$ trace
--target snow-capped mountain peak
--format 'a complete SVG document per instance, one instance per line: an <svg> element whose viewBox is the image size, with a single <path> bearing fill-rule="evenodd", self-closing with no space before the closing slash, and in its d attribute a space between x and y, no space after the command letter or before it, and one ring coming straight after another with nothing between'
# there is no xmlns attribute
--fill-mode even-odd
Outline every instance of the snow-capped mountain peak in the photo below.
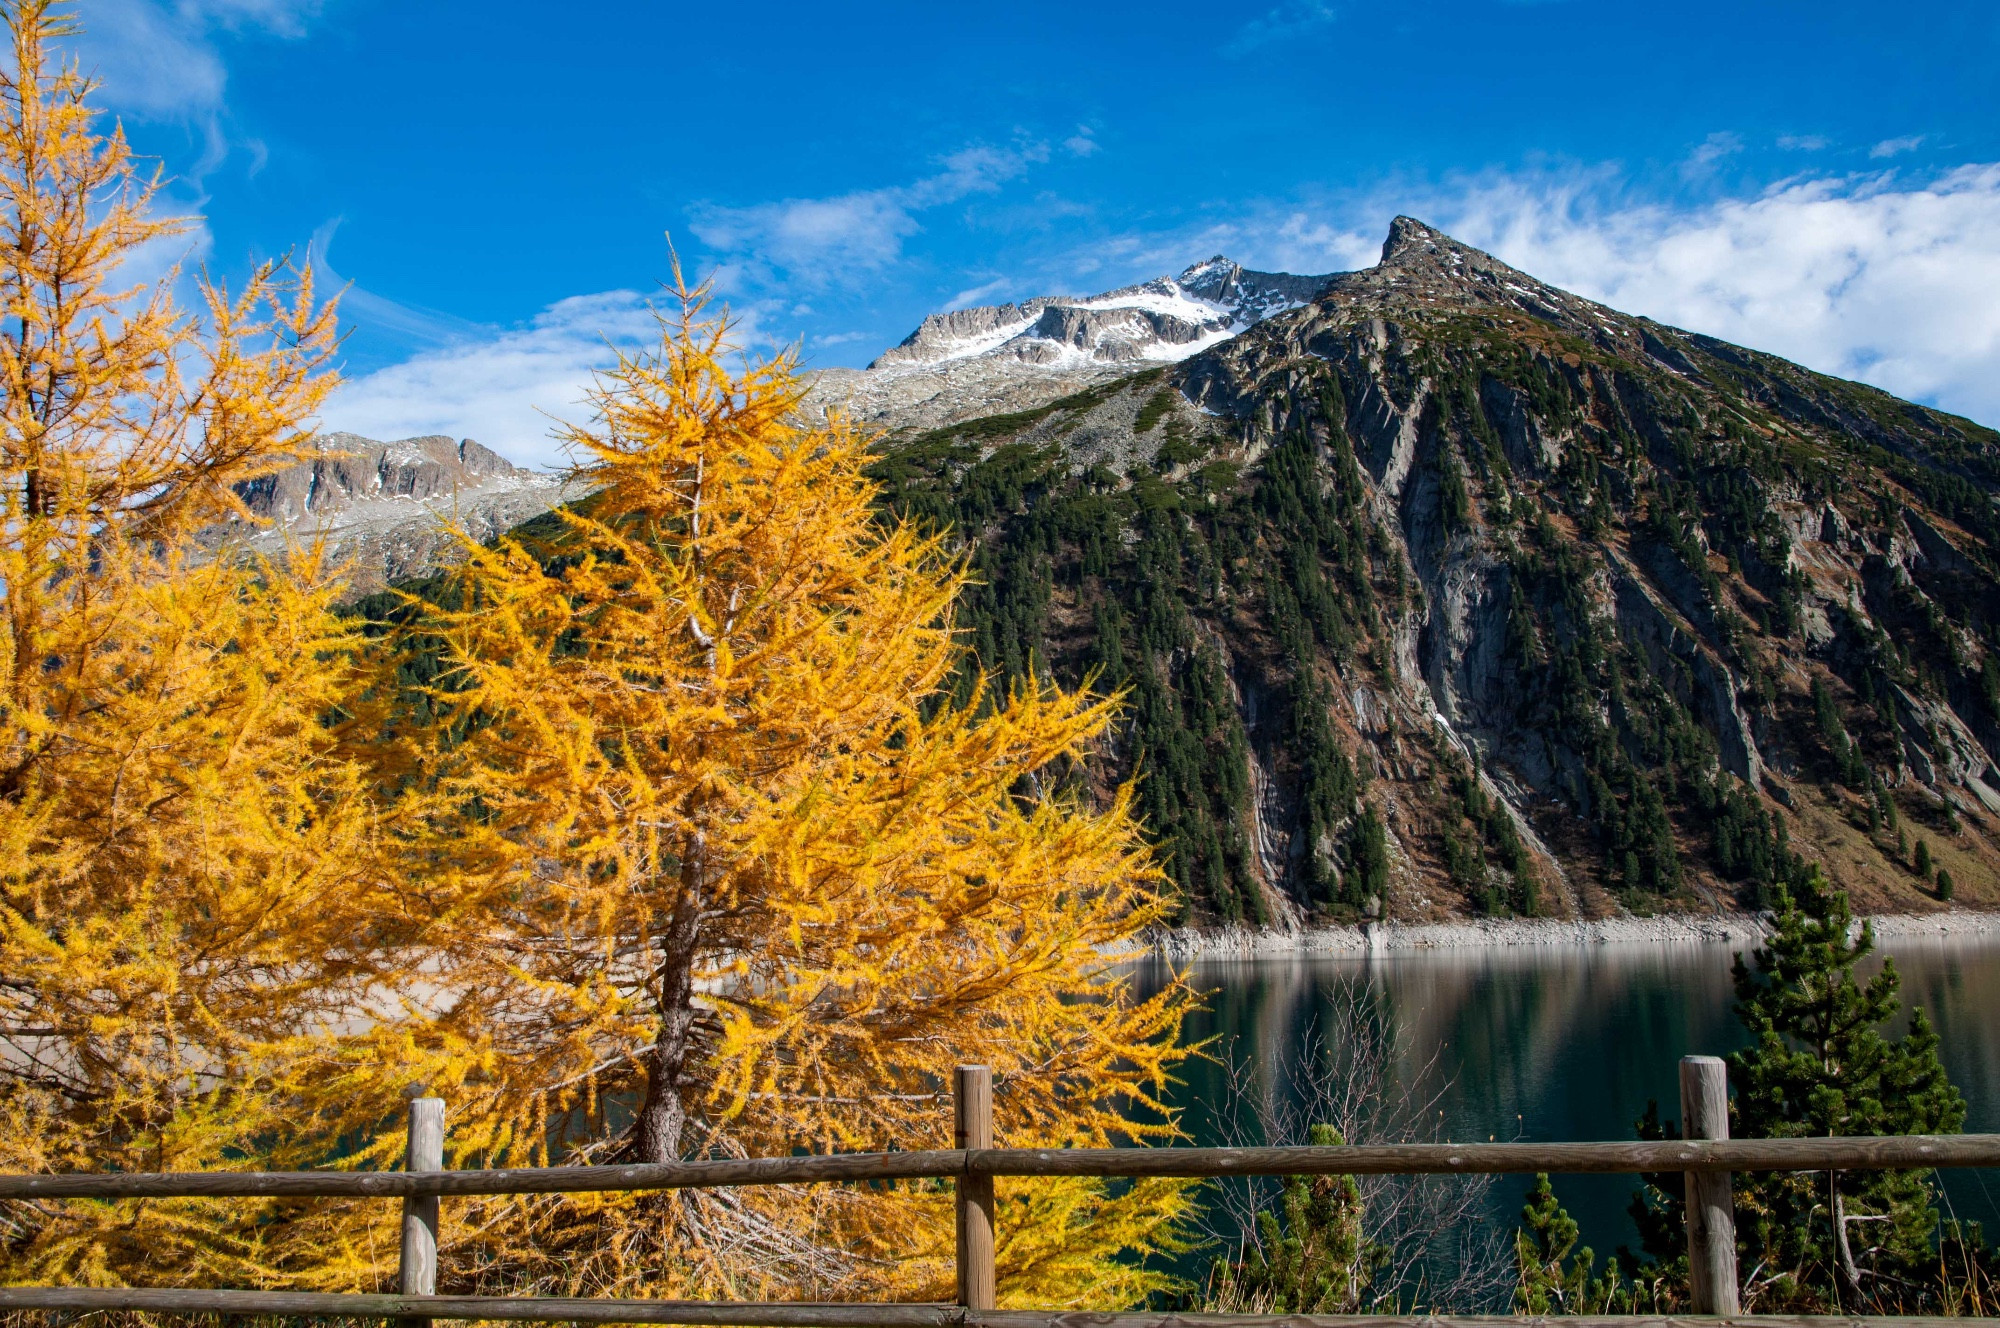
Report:
<svg viewBox="0 0 2000 1328"><path fill-rule="evenodd" d="M1053 369L1179 361L1228 338L1271 315L1307 303L1326 286L1332 275L1308 276L1250 271L1219 255L1180 273L1088 297L1045 296L1014 304L977 307L930 315L908 338L876 359L870 368L931 367L974 358L988 358Z"/></svg>

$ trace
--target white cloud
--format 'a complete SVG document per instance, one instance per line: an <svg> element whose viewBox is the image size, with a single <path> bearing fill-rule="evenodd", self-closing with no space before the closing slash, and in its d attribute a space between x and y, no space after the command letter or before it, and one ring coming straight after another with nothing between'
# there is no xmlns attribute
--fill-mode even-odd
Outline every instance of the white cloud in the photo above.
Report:
<svg viewBox="0 0 2000 1328"><path fill-rule="evenodd" d="M1289 0L1240 26L1220 49L1224 57L1237 58L1279 41L1300 37L1331 24L1339 17L1336 7L1321 0Z"/></svg>
<svg viewBox="0 0 2000 1328"><path fill-rule="evenodd" d="M402 363L357 378L339 387L323 412L323 427L386 440L437 433L474 438L522 465L559 466L567 461L550 435L557 419L583 420L582 399L593 373L615 361L612 345L633 346L654 340L657 328L645 298L623 290L569 298L548 308L524 326L465 337L420 353Z"/></svg>
<svg viewBox="0 0 2000 1328"><path fill-rule="evenodd" d="M942 311L948 312L984 304L1005 293L1016 284L1013 278L1002 276L960 291L944 304Z"/></svg>
<svg viewBox="0 0 2000 1328"><path fill-rule="evenodd" d="M823 263L851 269L879 267L900 255L902 240L920 229L900 191L882 189L823 199L794 199L739 209L705 208L697 212L693 231L709 247L723 253L749 254L790 272Z"/></svg>
<svg viewBox="0 0 2000 1328"><path fill-rule="evenodd" d="M1876 159L1884 159L1915 150L1923 143L1925 136L1916 135L1886 139L1877 143L1870 149L1869 157Z"/></svg>
<svg viewBox="0 0 2000 1328"><path fill-rule="evenodd" d="M389 299L350 282L333 266L330 249L345 218L336 216L315 229L305 252L320 290L330 297L338 297L341 321L350 327L360 325L407 347L433 349L484 338L493 331L487 326L450 314Z"/></svg>
<svg viewBox="0 0 2000 1328"><path fill-rule="evenodd" d="M693 210L693 232L709 249L736 260L722 265L718 276L725 289L768 284L782 277L794 285L813 287L831 286L883 267L901 257L904 240L922 230L915 214L980 193L990 193L1049 157L1046 145L1029 141L1011 148L969 147L942 159L940 171L904 186L858 191L826 198L797 198L739 208L703 205Z"/></svg>
<svg viewBox="0 0 2000 1328"><path fill-rule="evenodd" d="M122 111L148 118L175 118L192 113L211 112L220 107L226 75L219 55L198 30L192 30L170 10L147 0L101 0L91 8L84 31L73 43L84 71L100 80L104 102Z"/></svg>
<svg viewBox="0 0 2000 1328"><path fill-rule="evenodd" d="M1820 151L1830 146L1830 139L1821 135L1783 135L1776 140L1777 146L1782 149L1790 151Z"/></svg>
<svg viewBox="0 0 2000 1328"><path fill-rule="evenodd" d="M1680 174L1685 181L1698 182L1710 177L1715 171L1718 163L1743 151L1744 145L1742 138L1734 132L1722 131L1709 134L1703 142L1695 147L1681 163Z"/></svg>
<svg viewBox="0 0 2000 1328"><path fill-rule="evenodd" d="M303 36L307 20L319 12L320 0L97 0L83 11L83 32L70 42L85 71L101 79L103 102L124 113L150 119L209 121L222 110L226 80L225 66L213 39L217 30L261 29L283 37Z"/></svg>
<svg viewBox="0 0 2000 1328"><path fill-rule="evenodd" d="M307 19L316 16L323 5L323 0L179 0L174 7L185 19L206 21L231 29L257 26L282 37L295 38L305 35Z"/></svg>
<svg viewBox="0 0 2000 1328"><path fill-rule="evenodd" d="M1075 134L1064 140L1063 147L1075 157L1088 157L1102 150L1102 145L1096 141L1093 131L1089 126L1079 125Z"/></svg>

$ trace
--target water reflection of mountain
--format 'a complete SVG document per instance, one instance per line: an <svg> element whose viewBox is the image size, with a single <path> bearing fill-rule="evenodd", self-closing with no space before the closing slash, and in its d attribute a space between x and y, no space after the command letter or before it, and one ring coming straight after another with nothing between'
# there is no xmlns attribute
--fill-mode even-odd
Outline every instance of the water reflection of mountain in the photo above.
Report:
<svg viewBox="0 0 2000 1328"><path fill-rule="evenodd" d="M1731 947L1713 944L1528 947L1203 963L1191 970L1196 984L1210 993L1207 1011L1190 1022L1189 1034L1239 1047L1260 1068L1255 1091L1273 1102L1299 1082L1297 1061L1308 1031L1371 1010L1396 1032L1396 1093L1433 1060L1444 1080L1441 1127L1446 1138L1627 1139L1650 1098L1677 1116L1677 1061L1682 1054L1724 1054L1745 1040L1732 1012ZM1947 1068L1969 1102L1968 1130L2000 1128L2000 939L1898 941L1892 948L1907 999L1923 1006L1940 1029ZM1635 1183L1624 1177L1574 1177L1558 1187L1601 1252L1633 1238L1624 1209ZM1186 1126L1203 1143L1216 1138L1216 1110L1231 1090L1226 1076L1211 1064L1191 1065L1178 1100L1189 1108ZM1946 1186L1957 1212L2000 1228L2000 1174L1955 1173ZM1495 1219L1512 1223L1526 1185L1509 1182L1496 1190ZM1148 986L1160 979L1157 968L1141 976Z"/></svg>

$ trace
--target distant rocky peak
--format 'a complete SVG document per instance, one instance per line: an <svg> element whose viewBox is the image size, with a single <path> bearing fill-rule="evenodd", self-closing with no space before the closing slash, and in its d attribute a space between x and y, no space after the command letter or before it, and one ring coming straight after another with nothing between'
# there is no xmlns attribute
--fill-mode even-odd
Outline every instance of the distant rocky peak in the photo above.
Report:
<svg viewBox="0 0 2000 1328"><path fill-rule="evenodd" d="M931 315L900 344L879 356L870 369L929 368L974 358L1043 369L1076 370L1089 367L1179 361L1284 310L1308 304L1333 278L1252 271L1220 255L1187 268L1178 278L1165 276L1088 297L1044 296L1014 304L969 308Z"/></svg>
<svg viewBox="0 0 2000 1328"><path fill-rule="evenodd" d="M1327 294L1336 303L1391 311L1415 301L1432 308L1456 307L1487 312L1518 313L1597 343L1629 342L1638 336L1635 320L1538 279L1413 217L1397 216L1391 225L1377 266L1335 278Z"/></svg>
<svg viewBox="0 0 2000 1328"><path fill-rule="evenodd" d="M1182 289L1201 298L1212 300L1226 299L1234 290L1243 270L1240 265L1222 255L1217 255L1208 260L1188 266L1176 280Z"/></svg>
<svg viewBox="0 0 2000 1328"><path fill-rule="evenodd" d="M1490 256L1463 244L1442 232L1414 218L1399 214L1392 221L1381 251L1380 263L1406 265L1417 262L1445 260L1454 255L1463 256L1468 255L1491 262Z"/></svg>
<svg viewBox="0 0 2000 1328"><path fill-rule="evenodd" d="M349 595L361 595L452 561L461 552L460 532L480 541L492 538L582 493L584 486L519 467L475 441L434 434L384 442L344 431L317 436L310 453L279 471L234 486L253 520L229 520L204 531L203 540L215 550L232 545L281 560L321 541L335 564L344 563Z"/></svg>
<svg viewBox="0 0 2000 1328"><path fill-rule="evenodd" d="M305 458L280 471L238 484L236 490L254 516L283 523L297 522L379 500L396 499L431 500L494 486L519 486L539 478L472 440L433 435L385 442L336 431L314 439L317 456Z"/></svg>
<svg viewBox="0 0 2000 1328"><path fill-rule="evenodd" d="M1414 218L1400 215L1393 220L1383 246L1380 262L1372 272L1485 287L1511 282L1521 288L1541 288L1543 283L1481 250L1465 244Z"/></svg>

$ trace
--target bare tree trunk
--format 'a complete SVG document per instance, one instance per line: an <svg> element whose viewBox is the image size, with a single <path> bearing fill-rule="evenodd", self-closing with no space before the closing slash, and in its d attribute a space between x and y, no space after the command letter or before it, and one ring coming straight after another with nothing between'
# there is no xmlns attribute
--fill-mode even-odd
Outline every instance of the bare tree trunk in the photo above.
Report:
<svg viewBox="0 0 2000 1328"><path fill-rule="evenodd" d="M660 1020L653 1049L648 1056L646 1094L636 1122L634 1150L640 1163L666 1163L678 1159L686 1116L683 1097L691 1032L696 1014L692 1001L692 973L699 943L702 905L707 893L709 866L704 835L696 832L682 858L680 895L660 940L660 960L657 982L657 1005Z"/></svg>
<svg viewBox="0 0 2000 1328"><path fill-rule="evenodd" d="M1863 1302L1860 1280L1860 1273L1853 1256L1847 1233L1847 1219L1844 1208L1844 1200L1840 1191L1837 1172L1829 1172L1832 1218L1838 1275L1851 1303L1845 1309L1849 1312L1859 1312Z"/></svg>

